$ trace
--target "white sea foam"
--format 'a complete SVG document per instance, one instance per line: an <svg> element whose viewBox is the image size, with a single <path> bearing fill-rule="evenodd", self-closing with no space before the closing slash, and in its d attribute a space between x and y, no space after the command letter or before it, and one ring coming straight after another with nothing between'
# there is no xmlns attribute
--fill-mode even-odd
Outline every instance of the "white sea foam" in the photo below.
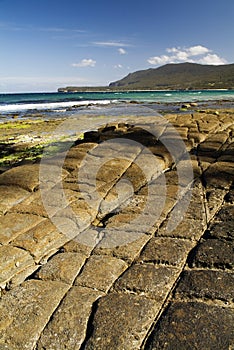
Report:
<svg viewBox="0 0 234 350"><path fill-rule="evenodd" d="M90 100L88 101L76 101L64 102L44 103L20 104L16 104L0 105L0 113L13 112L19 112L29 110L55 110L61 108L66 108L76 106L100 105L107 105L111 103L115 103L117 101L105 100Z"/></svg>

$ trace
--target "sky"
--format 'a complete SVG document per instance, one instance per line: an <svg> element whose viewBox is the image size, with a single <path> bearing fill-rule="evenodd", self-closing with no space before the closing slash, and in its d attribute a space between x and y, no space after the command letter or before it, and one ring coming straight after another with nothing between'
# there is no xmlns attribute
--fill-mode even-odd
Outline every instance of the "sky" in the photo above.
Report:
<svg viewBox="0 0 234 350"><path fill-rule="evenodd" d="M57 91L58 87L73 86L105 86L112 82L120 79L134 71L157 67L169 63L192 62L206 64L225 64L234 63L234 0L147 0L143 1L123 0L114 1L110 0L39 0L0 0L0 93L15 92L30 92Z"/></svg>

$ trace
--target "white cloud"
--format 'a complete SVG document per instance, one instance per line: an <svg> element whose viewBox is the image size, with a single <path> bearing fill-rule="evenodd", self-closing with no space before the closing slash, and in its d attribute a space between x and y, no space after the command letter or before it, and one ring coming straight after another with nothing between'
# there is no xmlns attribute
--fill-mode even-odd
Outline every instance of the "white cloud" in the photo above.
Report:
<svg viewBox="0 0 234 350"><path fill-rule="evenodd" d="M199 45L198 45L196 46L191 47L186 50L189 56L194 56L206 54L207 53L212 51L207 48L203 46Z"/></svg>
<svg viewBox="0 0 234 350"><path fill-rule="evenodd" d="M116 69L120 69L124 67L120 64L118 64L113 67Z"/></svg>
<svg viewBox="0 0 234 350"><path fill-rule="evenodd" d="M190 55L189 56L188 52L184 51L178 51L174 57L173 55L173 59L181 61L187 61Z"/></svg>
<svg viewBox="0 0 234 350"><path fill-rule="evenodd" d="M212 53L212 50L200 45L195 45L197 46L192 46L187 48L175 47L165 49L171 55L164 55L151 57L147 60L149 64L156 65L161 65L169 63L175 63L188 62L206 64L216 65L223 64L227 63L226 60L220 57L216 54ZM196 59L192 58L190 57L196 57Z"/></svg>
<svg viewBox="0 0 234 350"><path fill-rule="evenodd" d="M227 61L223 58L222 58L215 54L209 54L205 56L198 61L198 63L204 64L215 65L220 65L227 64Z"/></svg>
<svg viewBox="0 0 234 350"><path fill-rule="evenodd" d="M180 47L176 48L175 47L173 48L168 48L165 50L169 53L174 53L179 51L180 49Z"/></svg>
<svg viewBox="0 0 234 350"><path fill-rule="evenodd" d="M125 49L121 48L118 49L119 54L124 55L127 53Z"/></svg>
<svg viewBox="0 0 234 350"><path fill-rule="evenodd" d="M115 41L102 41L100 42L93 42L92 44L97 46L108 47L126 47L130 46L128 44Z"/></svg>
<svg viewBox="0 0 234 350"><path fill-rule="evenodd" d="M171 57L164 55L160 56L158 56L152 57L147 60L150 64L155 65L165 64L171 62L169 63L173 63L171 59Z"/></svg>
<svg viewBox="0 0 234 350"><path fill-rule="evenodd" d="M96 63L96 61L92 59L83 59L81 62L75 63L72 64L73 67L95 67Z"/></svg>

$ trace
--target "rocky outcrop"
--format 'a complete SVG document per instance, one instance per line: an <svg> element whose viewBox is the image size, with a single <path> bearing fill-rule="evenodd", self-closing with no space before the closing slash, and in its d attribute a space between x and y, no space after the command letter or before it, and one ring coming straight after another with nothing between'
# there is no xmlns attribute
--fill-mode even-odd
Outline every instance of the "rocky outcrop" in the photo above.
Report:
<svg viewBox="0 0 234 350"><path fill-rule="evenodd" d="M0 301L0 348L12 350L37 349L124 349L128 350L145 349L180 349L185 348L232 349L234 345L233 330L233 251L234 247L233 232L234 189L232 184L234 172L233 157L233 111L220 111L220 114L208 113L178 114L167 115L166 121L155 117L138 117L136 127L136 118L105 125L94 133L89 132L70 149L62 163L59 155L45 160L43 169L48 173L48 177L40 175L40 163L14 167L0 174L0 286L2 295ZM193 169L192 178L188 172L190 165ZM57 172L60 163L64 168Z"/></svg>

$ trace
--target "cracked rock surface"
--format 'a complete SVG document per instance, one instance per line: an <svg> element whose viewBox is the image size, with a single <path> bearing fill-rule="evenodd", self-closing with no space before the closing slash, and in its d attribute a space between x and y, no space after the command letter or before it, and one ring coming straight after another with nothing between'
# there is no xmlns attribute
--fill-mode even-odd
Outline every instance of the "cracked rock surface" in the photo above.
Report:
<svg viewBox="0 0 234 350"><path fill-rule="evenodd" d="M97 130L87 132L82 140L77 140L66 154L51 156L39 162L14 167L0 174L0 349L13 350L101 350L196 349L229 350L234 349L234 227L233 219L234 209L234 145L233 141L234 123L234 110L224 110L219 113L170 114L163 118L146 116L127 120L104 125Z"/></svg>

